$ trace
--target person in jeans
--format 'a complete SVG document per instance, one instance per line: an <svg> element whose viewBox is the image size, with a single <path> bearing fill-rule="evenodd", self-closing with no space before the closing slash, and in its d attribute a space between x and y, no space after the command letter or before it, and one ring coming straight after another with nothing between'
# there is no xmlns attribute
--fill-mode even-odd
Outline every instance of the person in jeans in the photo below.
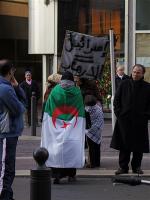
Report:
<svg viewBox="0 0 150 200"><path fill-rule="evenodd" d="M25 108L26 100L25 95L23 89L20 88L14 76L15 69L14 68L12 64L9 60L0 60L0 200L13 200L13 196L12 185L15 175L15 168L16 148L19 135L20 136L23 129L23 113L25 112Z"/></svg>

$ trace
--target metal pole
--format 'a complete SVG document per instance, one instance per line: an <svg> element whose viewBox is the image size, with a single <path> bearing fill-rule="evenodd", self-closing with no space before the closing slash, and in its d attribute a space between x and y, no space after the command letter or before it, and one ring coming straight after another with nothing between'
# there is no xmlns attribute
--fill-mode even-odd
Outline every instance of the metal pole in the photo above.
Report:
<svg viewBox="0 0 150 200"><path fill-rule="evenodd" d="M51 172L50 168L47 168L45 164L46 160L47 160L49 155L47 150L45 148L41 147L34 152L33 156L35 160L37 163L37 169L33 169L29 172L31 173L30 176L31 177L30 182L30 200L51 200Z"/></svg>
<svg viewBox="0 0 150 200"><path fill-rule="evenodd" d="M32 136L36 136L36 117L37 113L36 108L36 99L35 92L32 92L31 103L31 134Z"/></svg>
<svg viewBox="0 0 150 200"><path fill-rule="evenodd" d="M109 30L110 46L110 56L111 72L111 76L112 92L111 103L112 119L112 130L114 130L115 120L115 116L113 106L114 97L115 93L115 71L114 56L114 35L113 30Z"/></svg>
<svg viewBox="0 0 150 200"><path fill-rule="evenodd" d="M128 61L129 63L129 47L128 43L129 39L129 34L128 36L129 32L129 0L125 0L125 60L124 64L125 68L125 73L128 74L129 74Z"/></svg>

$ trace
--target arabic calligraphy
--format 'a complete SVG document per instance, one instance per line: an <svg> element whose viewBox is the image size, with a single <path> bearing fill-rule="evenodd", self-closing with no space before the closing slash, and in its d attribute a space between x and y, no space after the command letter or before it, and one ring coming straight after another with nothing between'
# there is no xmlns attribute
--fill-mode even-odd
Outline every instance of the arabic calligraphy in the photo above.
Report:
<svg viewBox="0 0 150 200"><path fill-rule="evenodd" d="M75 75L92 79L96 79L100 77L101 73L105 60L106 48L109 42L107 37L95 37L75 32L69 31L67 31L66 34L61 60L61 71L64 71L69 70Z"/></svg>

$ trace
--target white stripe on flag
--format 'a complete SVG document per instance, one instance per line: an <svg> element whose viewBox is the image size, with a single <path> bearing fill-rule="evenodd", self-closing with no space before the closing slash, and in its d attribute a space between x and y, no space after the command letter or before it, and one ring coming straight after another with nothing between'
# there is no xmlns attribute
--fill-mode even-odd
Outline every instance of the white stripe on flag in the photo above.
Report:
<svg viewBox="0 0 150 200"><path fill-rule="evenodd" d="M85 132L85 119L81 117L77 117L77 124L76 122L76 118L74 117L71 121L67 122L63 120L57 119L56 122L56 129L52 122L52 118L46 113L44 113L44 116L42 126L42 131L41 146L46 148L48 150L49 154L49 158L46 164L47 164L48 167L67 168L82 168L84 165L85 157L84 152ZM65 123L69 124L63 128Z"/></svg>

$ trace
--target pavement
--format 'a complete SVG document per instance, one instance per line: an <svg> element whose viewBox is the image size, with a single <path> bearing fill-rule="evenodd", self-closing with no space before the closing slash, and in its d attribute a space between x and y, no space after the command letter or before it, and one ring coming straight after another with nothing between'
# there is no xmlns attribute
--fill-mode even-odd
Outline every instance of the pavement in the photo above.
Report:
<svg viewBox="0 0 150 200"><path fill-rule="evenodd" d="M77 176L82 178L83 177L110 177L114 176L114 172L118 167L118 151L114 150L109 147L111 138L112 136L112 127L111 120L106 119L104 127L102 143L101 148L101 167L92 169L87 168L79 169L77 171ZM33 153L36 149L40 147L41 131L41 127L37 127L36 130L36 136L31 136L31 128L27 127L25 127L23 133L23 134L19 139L18 145L17 147L16 168L16 177L19 177L30 176L30 170L35 168L37 167L36 163L33 158ZM150 158L149 154L144 154L142 165L142 169L144 170L144 176L150 177ZM86 151L86 156L87 154L87 149ZM131 170L129 173L131 174Z"/></svg>

